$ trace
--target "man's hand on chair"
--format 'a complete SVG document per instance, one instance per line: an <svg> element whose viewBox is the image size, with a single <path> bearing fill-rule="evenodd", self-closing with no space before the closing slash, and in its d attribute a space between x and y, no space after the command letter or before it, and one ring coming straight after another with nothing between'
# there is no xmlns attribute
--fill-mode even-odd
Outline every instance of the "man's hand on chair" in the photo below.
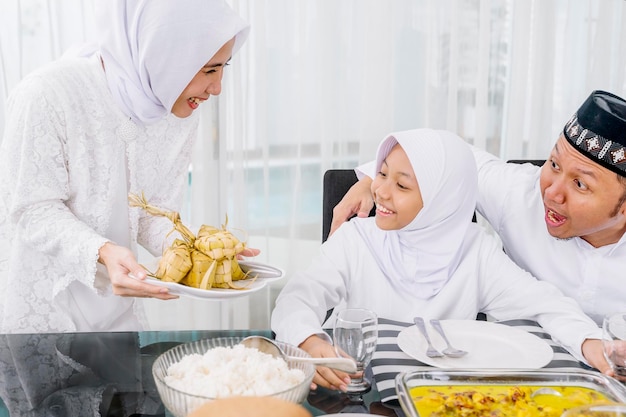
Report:
<svg viewBox="0 0 626 417"><path fill-rule="evenodd" d="M333 209L333 216L331 224L329 236L342 224L355 215L359 217L368 217L370 212L374 205L373 198L371 192L371 187L372 179L366 176L351 187L339 203Z"/></svg>

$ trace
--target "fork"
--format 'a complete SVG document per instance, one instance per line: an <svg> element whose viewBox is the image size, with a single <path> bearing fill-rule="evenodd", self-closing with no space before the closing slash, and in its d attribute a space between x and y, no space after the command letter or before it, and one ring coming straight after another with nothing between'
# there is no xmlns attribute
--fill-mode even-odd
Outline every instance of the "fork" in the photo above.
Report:
<svg viewBox="0 0 626 417"><path fill-rule="evenodd" d="M430 322L433 327L442 337L448 346L442 351L444 355L454 358L463 356L468 353L463 350L455 348L451 345L443 329L439 320L435 319L431 319Z"/></svg>
<svg viewBox="0 0 626 417"><path fill-rule="evenodd" d="M242 260L238 262L241 269L245 272L249 272L253 273L259 278L273 278L280 277L282 273L277 268L254 261Z"/></svg>
<svg viewBox="0 0 626 417"><path fill-rule="evenodd" d="M426 354L429 358L433 358L445 356L443 354L434 348L432 344L429 336L426 329L424 321L421 317L414 317L414 322L416 326L420 331L424 337L428 345L427 349Z"/></svg>

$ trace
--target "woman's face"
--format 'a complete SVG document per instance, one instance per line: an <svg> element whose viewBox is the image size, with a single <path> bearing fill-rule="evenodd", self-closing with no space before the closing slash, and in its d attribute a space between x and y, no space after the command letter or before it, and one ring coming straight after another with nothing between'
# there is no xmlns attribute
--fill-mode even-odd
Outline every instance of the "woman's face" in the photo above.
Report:
<svg viewBox="0 0 626 417"><path fill-rule="evenodd" d="M221 82L224 69L231 57L235 39L233 38L223 46L199 72L194 77L191 81L185 88L174 104L171 112L178 117L183 118L189 117L198 106L212 95L219 95L221 91Z"/></svg>
<svg viewBox="0 0 626 417"><path fill-rule="evenodd" d="M418 182L416 178L411 164L405 152L401 146L396 144L383 162L380 170L372 182L371 189L376 207L376 225L383 230L398 230L409 224L417 215L423 207L423 202Z"/></svg>

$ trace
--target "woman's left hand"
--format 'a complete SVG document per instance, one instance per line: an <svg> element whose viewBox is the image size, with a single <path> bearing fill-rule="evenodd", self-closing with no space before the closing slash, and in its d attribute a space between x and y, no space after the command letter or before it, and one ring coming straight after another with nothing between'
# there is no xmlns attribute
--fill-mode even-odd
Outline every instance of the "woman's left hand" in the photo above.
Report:
<svg viewBox="0 0 626 417"><path fill-rule="evenodd" d="M260 254L260 250L252 248L246 247L241 253L237 255L237 259L241 260L244 257L251 257L256 256Z"/></svg>

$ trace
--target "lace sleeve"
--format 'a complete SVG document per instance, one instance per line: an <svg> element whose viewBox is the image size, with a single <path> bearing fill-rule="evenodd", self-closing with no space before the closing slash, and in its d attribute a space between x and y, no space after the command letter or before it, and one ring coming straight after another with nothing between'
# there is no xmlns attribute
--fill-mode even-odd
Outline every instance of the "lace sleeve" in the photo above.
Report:
<svg viewBox="0 0 626 417"><path fill-rule="evenodd" d="M2 169L12 173L13 182L6 188L8 196L3 196L9 203L8 218L15 228L15 238L64 266L70 275L80 278L90 285L94 278L99 249L107 240L77 217L68 205L71 195L69 180L69 169L82 169L79 163L70 168L67 156L68 144L64 134L64 119L51 104L45 94L35 93L41 83L26 83L13 95L7 106L7 124L2 147L7 165Z"/></svg>

